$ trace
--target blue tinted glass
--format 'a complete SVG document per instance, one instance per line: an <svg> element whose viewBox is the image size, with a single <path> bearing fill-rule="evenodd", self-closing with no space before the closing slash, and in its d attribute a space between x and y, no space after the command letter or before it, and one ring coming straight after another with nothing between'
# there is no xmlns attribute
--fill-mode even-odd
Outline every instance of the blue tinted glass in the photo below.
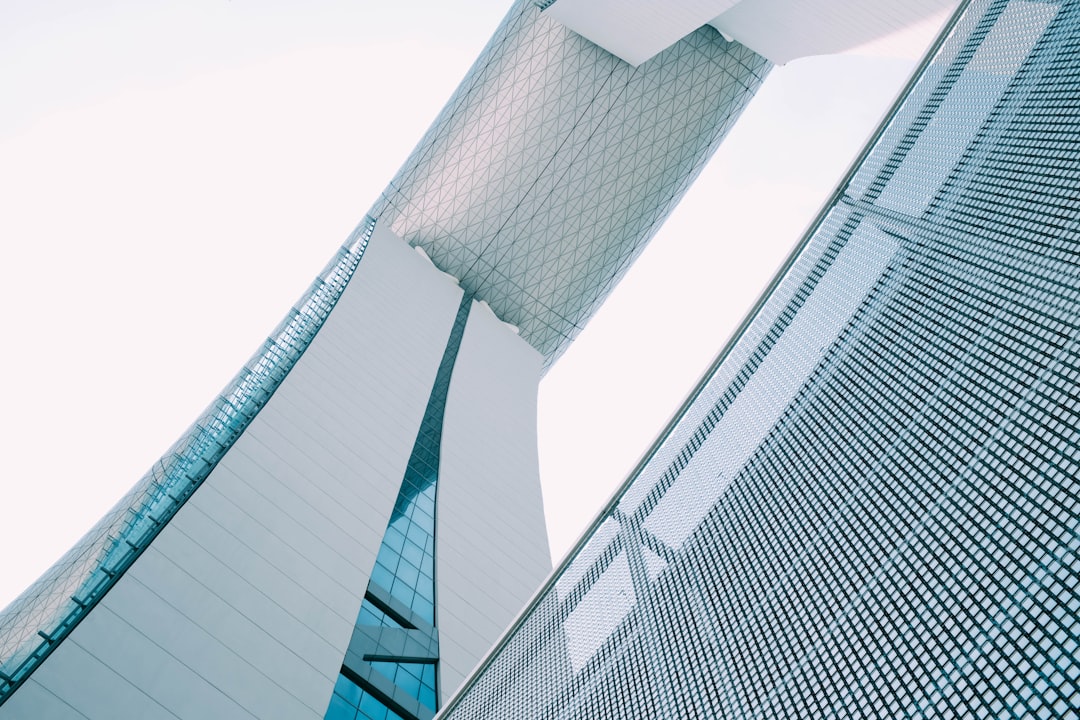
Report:
<svg viewBox="0 0 1080 720"><path fill-rule="evenodd" d="M437 704L435 686L435 665L422 665L421 685L419 699L422 703L431 708L436 708Z"/></svg>
<svg viewBox="0 0 1080 720"><path fill-rule="evenodd" d="M343 675L339 675L338 679L335 685L334 692L355 706L359 703L360 697L363 691L353 682Z"/></svg>
<svg viewBox="0 0 1080 720"><path fill-rule="evenodd" d="M371 662L371 666L378 672L394 682L397 686L429 707L434 709L436 705L435 678L435 666L431 664L383 662Z"/></svg>
<svg viewBox="0 0 1080 720"><path fill-rule="evenodd" d="M424 549L411 542L406 542L401 551L402 557L414 566L420 567L424 554Z"/></svg>
<svg viewBox="0 0 1080 720"><path fill-rule="evenodd" d="M369 694L365 693L360 704L360 712L357 719L362 718L364 720L385 720L388 716L388 709L379 701ZM396 715L391 716L396 718Z"/></svg>
<svg viewBox="0 0 1080 720"><path fill-rule="evenodd" d="M421 684L420 679L403 664L400 664L398 670L396 680L398 686L414 697L419 697Z"/></svg>
<svg viewBox="0 0 1080 720"><path fill-rule="evenodd" d="M400 716L387 708L384 704L343 675L339 675L329 707L325 716L325 720L399 720Z"/></svg>
<svg viewBox="0 0 1080 720"><path fill-rule="evenodd" d="M394 627L401 627L403 626L385 613L365 598L362 604L357 622L358 625L368 625Z"/></svg>
<svg viewBox="0 0 1080 720"><path fill-rule="evenodd" d="M336 693L332 695L331 701L325 716L325 720L355 720L357 713L357 708Z"/></svg>
<svg viewBox="0 0 1080 720"><path fill-rule="evenodd" d="M389 592L392 598L407 606L420 618L434 626L434 559L435 505L442 422L450 379L472 301L466 296L462 301L450 335L392 513L371 574L371 582ZM371 666L392 681L400 689L432 709L437 709L436 674L434 664L370 662ZM361 692L358 717L368 720L384 720L398 717L373 697L357 688ZM365 598L358 615L357 624L369 626L400 626Z"/></svg>
<svg viewBox="0 0 1080 720"><path fill-rule="evenodd" d="M406 562L402 562L398 564L395 586L397 586L399 582L403 583L410 588L414 588L417 592L421 589L417 587L417 581L419 578L419 569Z"/></svg>
<svg viewBox="0 0 1080 720"><path fill-rule="evenodd" d="M390 526L387 530L383 542L383 546L388 548L391 550L400 550L405 541L405 537L397 528Z"/></svg>
<svg viewBox="0 0 1080 720"><path fill-rule="evenodd" d="M396 682L396 678L398 663L390 662L370 662L371 666L377 671L389 679Z"/></svg>
<svg viewBox="0 0 1080 720"><path fill-rule="evenodd" d="M394 572L381 564L377 563L372 570L371 581L379 585L388 589L392 586L394 578Z"/></svg>

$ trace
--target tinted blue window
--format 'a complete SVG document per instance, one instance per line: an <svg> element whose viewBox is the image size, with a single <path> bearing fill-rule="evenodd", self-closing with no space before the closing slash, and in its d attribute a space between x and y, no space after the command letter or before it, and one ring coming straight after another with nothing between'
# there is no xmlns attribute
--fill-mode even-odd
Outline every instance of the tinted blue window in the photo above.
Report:
<svg viewBox="0 0 1080 720"><path fill-rule="evenodd" d="M340 696L335 693L332 697L330 704L325 717L326 720L355 720L357 713L357 708Z"/></svg>
<svg viewBox="0 0 1080 720"><path fill-rule="evenodd" d="M391 516L371 574L371 583L384 590L431 626L435 626L434 595L435 505L442 423L450 378L472 301L467 296L462 301L451 332ZM433 710L437 709L436 668L434 664L363 661L393 682L401 690ZM356 704L364 720L382 720L399 717L371 695L346 680L359 694ZM360 608L357 625L402 627L365 598ZM330 720L330 711L339 712L333 704L326 717Z"/></svg>

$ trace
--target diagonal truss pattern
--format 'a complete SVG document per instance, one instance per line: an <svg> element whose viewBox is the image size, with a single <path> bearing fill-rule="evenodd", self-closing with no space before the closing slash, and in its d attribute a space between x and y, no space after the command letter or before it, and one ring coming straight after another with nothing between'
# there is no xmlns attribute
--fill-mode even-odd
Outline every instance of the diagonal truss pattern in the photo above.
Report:
<svg viewBox="0 0 1080 720"><path fill-rule="evenodd" d="M715 29L703 27L636 69L547 17L529 2L518 2L513 8L452 98L371 211L407 242L423 248L439 268L457 277L466 290L488 303L500 318L519 327L523 338L552 361L561 353L615 285L691 183L768 73L771 63L741 45L725 41Z"/></svg>

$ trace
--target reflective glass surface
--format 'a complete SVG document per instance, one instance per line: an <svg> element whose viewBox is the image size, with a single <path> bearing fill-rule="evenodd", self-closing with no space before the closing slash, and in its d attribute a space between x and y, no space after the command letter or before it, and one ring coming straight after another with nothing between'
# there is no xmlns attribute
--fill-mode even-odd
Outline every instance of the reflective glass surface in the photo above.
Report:
<svg viewBox="0 0 1080 720"><path fill-rule="evenodd" d="M394 627L403 627L400 623L370 602L366 600L362 603L357 622L358 625Z"/></svg>
<svg viewBox="0 0 1080 720"><path fill-rule="evenodd" d="M423 635L425 640L436 637L434 565L435 545L435 509L443 419L451 377L473 300L467 293L460 303L406 470L372 573L368 595L363 599L356 626L398 627ZM363 659L354 667L343 667L342 678L347 684L363 691L370 705L385 708L394 701L382 691L362 678L367 669L373 670L392 682L396 690L416 700L432 713L438 706L436 659L426 662L389 661L394 651L381 647L364 646L350 648ZM371 600L383 591L389 595L382 602L398 603L408 611L410 622L399 622ZM343 694L336 692L327 713L328 719L343 711ZM359 701L351 706L364 711Z"/></svg>
<svg viewBox="0 0 1080 720"><path fill-rule="evenodd" d="M434 623L434 544L435 474L437 470L437 455L430 457L430 449L426 447L420 451L425 459L416 461L424 466L424 473L407 473L405 482L410 484L409 492L400 494L372 572L372 579L390 591L391 596L408 606L430 623ZM424 486L421 490L414 482ZM434 461L434 466L427 464Z"/></svg>
<svg viewBox="0 0 1080 720"><path fill-rule="evenodd" d="M381 662L371 662L372 667L389 679L393 681L397 686L416 698L423 704L432 709L437 708L436 686L436 669L434 664Z"/></svg>
<svg viewBox="0 0 1080 720"><path fill-rule="evenodd" d="M325 716L326 720L406 720L401 716L395 713L369 693L360 688L357 684L342 675L338 678L328 710Z"/></svg>

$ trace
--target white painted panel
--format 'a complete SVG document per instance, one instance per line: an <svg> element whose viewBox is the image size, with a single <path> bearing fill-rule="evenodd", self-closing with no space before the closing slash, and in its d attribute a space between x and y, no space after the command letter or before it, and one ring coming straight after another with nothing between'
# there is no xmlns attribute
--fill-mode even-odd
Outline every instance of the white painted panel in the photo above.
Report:
<svg viewBox="0 0 1080 720"><path fill-rule="evenodd" d="M736 4L739 0L682 0L678 2L658 2L654 0L559 0L543 12L569 28L634 66L641 64Z"/></svg>
<svg viewBox="0 0 1080 720"><path fill-rule="evenodd" d="M283 592L270 596L264 594L263 589L236 573L229 564L209 553L193 540L179 533L170 534L171 548L161 548L159 542L147 552L159 552L164 556L162 562L146 563L131 571L137 580L151 589L161 588L167 581L172 592L168 600L179 607L186 598L194 597L203 602L227 602L223 598L244 597L246 602L242 612L222 614L229 622L253 623L258 626L275 628L273 638L294 653L319 667L318 658L331 662L337 651L336 637L342 630L341 617L329 608L312 608L308 597L295 588L292 593ZM219 595L206 595L203 590L210 587L225 590ZM181 591L189 585L193 591L180 598ZM184 558L182 569L171 557ZM177 580L178 572L187 576Z"/></svg>
<svg viewBox="0 0 1080 720"><path fill-rule="evenodd" d="M19 692L0 712L8 720L7 708L21 708L23 718L55 705L54 696L92 717L155 717L136 702L136 695L158 708L158 716L190 718L272 717L323 717L382 537L463 291L385 228L377 228L354 277L321 331L272 399L199 490L125 576L35 674L24 701Z"/></svg>
<svg viewBox="0 0 1080 720"><path fill-rule="evenodd" d="M230 466L210 491L212 498L225 508L231 508L251 519L252 531L257 534L268 532L278 535L288 532L296 539L288 544L293 553L312 567L347 585L357 573L366 574L368 568L361 567L349 551L359 524L378 530L375 518L358 517L343 504L329 505L325 497L313 497L312 493L296 492L296 487L267 476L267 470L252 462L249 467ZM253 482L260 472L267 478L265 482ZM231 525L232 533L238 534L239 526ZM329 546L329 552L318 550L323 546ZM213 508L203 505L209 513Z"/></svg>
<svg viewBox="0 0 1080 720"><path fill-rule="evenodd" d="M442 699L449 697L527 602L551 569L539 482L536 442L536 396L543 358L481 304L473 303L449 389L444 421L436 515L437 624L440 636Z"/></svg>
<svg viewBox="0 0 1080 720"><path fill-rule="evenodd" d="M280 509L235 504L210 487L204 497L193 501L192 513L186 516L184 529L191 537L203 542L212 538L216 556L229 559L230 564L242 569L256 556L270 564L282 577L282 582L291 585L305 593L322 597L325 604L339 613L344 621L351 622L355 615L351 612L352 603L347 600L357 582L366 583L366 573L353 566L339 565L340 574L326 569L322 557L337 552L329 543L321 543L283 518ZM275 581L273 589L278 590L279 583ZM173 560L185 561L182 557Z"/></svg>
<svg viewBox="0 0 1080 720"><path fill-rule="evenodd" d="M900 3L870 3L845 0L681 0L670 2L651 0L558 0L543 13L634 66L641 64L706 24L776 63L785 63L798 57L842 52L891 38L886 51L892 54L914 55L922 51L927 39L957 5L956 0L910 0Z"/></svg>
<svg viewBox="0 0 1080 720"><path fill-rule="evenodd" d="M113 720L117 718L171 718L179 716L185 703L198 703L207 717L249 719L255 717L169 654L160 652L160 648L108 609L99 607L95 612L92 624L83 622L35 673L34 678L49 690L93 720Z"/></svg>
<svg viewBox="0 0 1080 720"><path fill-rule="evenodd" d="M860 2L853 0L744 0L720 14L708 24L775 63L783 64L799 57L836 53L850 50L927 23L926 34L931 34L935 22L940 23L945 13L956 7L956 0L906 0L902 2ZM927 39L920 34L914 40L924 45Z"/></svg>
<svg viewBox="0 0 1080 720"><path fill-rule="evenodd" d="M295 692L320 679L310 666L294 656L287 665L282 657L290 652L268 633L252 631L251 623L193 580L183 584L173 575L168 588L174 592L165 598L135 579L118 586L110 593L111 603L101 616L115 619L110 625L99 622L92 628L103 631L93 642L94 654L121 675L148 691L154 698L180 717L219 717L226 713L236 715L238 707L256 717L318 718L326 708L305 705ZM147 638L152 638L155 655L167 656L158 661L169 672L159 673L145 655ZM130 646L117 647L109 641L119 630L131 634ZM76 639L90 648L89 632Z"/></svg>
<svg viewBox="0 0 1080 720"><path fill-rule="evenodd" d="M273 597L275 602L290 613L304 618L310 626L310 631L331 641L351 623L349 615L350 605L334 598L338 594L325 587L329 580L308 574L303 577L293 577L280 566L276 558L260 555L252 548L239 542L223 527L199 510L186 516L183 529L169 527L157 539L151 549L160 553L170 562L192 575L230 573L260 592ZM207 555L217 558L225 568L220 570L207 563L200 564L199 558ZM137 577L142 573L141 560L129 571ZM257 602L243 590L244 605ZM193 546L198 546L203 552L193 552Z"/></svg>
<svg viewBox="0 0 1080 720"><path fill-rule="evenodd" d="M87 716L79 712L46 689L31 677L4 706L0 707L0 718L33 718L37 720L86 720ZM167 717L171 719L173 716L154 715L152 711L150 715L143 716L149 720L153 720L158 717Z"/></svg>

